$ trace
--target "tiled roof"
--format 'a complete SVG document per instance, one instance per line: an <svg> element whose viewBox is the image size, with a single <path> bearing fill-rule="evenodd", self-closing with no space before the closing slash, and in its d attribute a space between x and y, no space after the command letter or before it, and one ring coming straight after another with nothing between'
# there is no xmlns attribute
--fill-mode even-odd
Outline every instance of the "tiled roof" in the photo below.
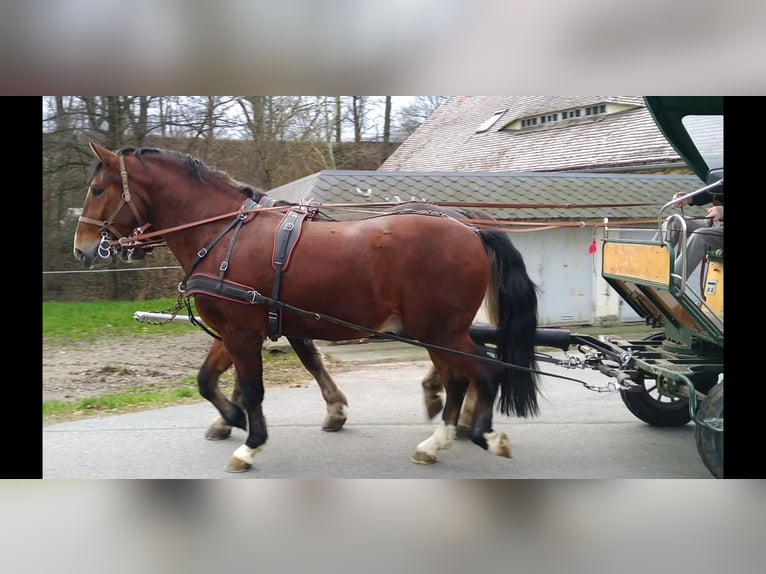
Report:
<svg viewBox="0 0 766 574"><path fill-rule="evenodd" d="M679 156L662 135L645 107L641 96L450 96L382 165L380 170L399 171L571 171L620 167L629 168L680 161ZM602 103L621 104L625 111L556 122L518 130L502 129L515 120L539 114L595 105ZM488 131L476 133L476 129L496 111L506 110Z"/></svg>
<svg viewBox="0 0 766 574"><path fill-rule="evenodd" d="M597 204L650 204L638 207L617 207L560 209L548 208L528 208L487 210L496 218L513 220L548 219L598 220L608 217L613 220L653 218L658 216L659 209L679 191L689 192L702 186L702 182L695 176L630 174L484 172L401 172L379 171L327 171L319 172L271 190L268 196L296 204L312 200L320 204L419 201L435 202L592 205ZM686 208L688 214L703 214L704 208Z"/></svg>

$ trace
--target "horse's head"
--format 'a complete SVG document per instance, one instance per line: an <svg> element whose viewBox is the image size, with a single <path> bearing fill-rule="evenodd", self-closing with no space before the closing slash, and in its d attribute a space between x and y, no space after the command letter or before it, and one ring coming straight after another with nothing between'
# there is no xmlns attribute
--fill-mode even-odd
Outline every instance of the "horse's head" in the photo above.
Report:
<svg viewBox="0 0 766 574"><path fill-rule="evenodd" d="M123 152L114 152L91 142L89 146L99 160L94 170L74 237L74 256L89 268L108 260L113 252L126 261L142 260L151 249L131 241L131 235L136 236L141 230L140 226L145 224L136 203L136 199L132 194L125 165L126 157Z"/></svg>

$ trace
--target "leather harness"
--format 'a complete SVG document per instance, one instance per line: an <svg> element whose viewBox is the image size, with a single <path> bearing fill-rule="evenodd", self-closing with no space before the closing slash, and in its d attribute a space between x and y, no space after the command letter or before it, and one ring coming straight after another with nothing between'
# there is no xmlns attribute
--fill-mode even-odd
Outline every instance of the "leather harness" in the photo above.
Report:
<svg viewBox="0 0 766 574"><path fill-rule="evenodd" d="M198 259L191 267L184 281L179 285L179 289L188 297L199 294L203 294L230 301L246 304L266 304L269 308L268 316L269 324L269 337L273 342L281 337L281 327L282 309L279 303L279 297L283 273L287 268L292 253L300 237L303 223L310 214L312 218L315 213L294 206L287 211L274 233L274 245L272 259L272 266L275 271L274 283L271 298L265 297L252 287L225 279L229 266L229 261L242 225L253 220L257 212L243 213L247 210L274 206L276 201L264 195L258 202L249 199L242 206L240 216L207 246L198 252ZM234 227L224 261L220 263L218 276L202 273L193 273L194 269L220 239Z"/></svg>

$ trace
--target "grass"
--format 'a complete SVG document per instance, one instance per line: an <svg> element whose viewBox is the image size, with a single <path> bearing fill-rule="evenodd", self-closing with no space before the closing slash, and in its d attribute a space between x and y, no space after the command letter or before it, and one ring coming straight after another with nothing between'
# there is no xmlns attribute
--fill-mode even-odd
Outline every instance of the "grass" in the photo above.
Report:
<svg viewBox="0 0 766 574"><path fill-rule="evenodd" d="M153 325L136 321L133 317L137 307L154 312L165 312L176 304L175 298L142 301L58 302L43 302L43 319L42 324L43 338L61 344L94 341L99 337L129 337L142 334L179 335L189 334L190 325L184 322ZM198 394L196 375L182 380L163 383L160 388L139 387L118 393L83 399L73 402L43 401L43 415L46 422L70 420L109 413L114 414L204 400ZM305 380L306 372L294 352L264 355L264 368L289 384L299 377ZM231 369L221 376L221 389L233 385L233 374ZM183 308L178 315L186 317L188 312Z"/></svg>
<svg viewBox="0 0 766 574"><path fill-rule="evenodd" d="M189 402L195 402L201 400L196 387L196 382L192 379L185 379L178 388L158 391L149 391L140 388L122 393L84 399L71 403L59 401L44 401L43 406L43 416L46 421L60 421L86 417L91 415L112 414L122 413L143 408L155 408Z"/></svg>
<svg viewBox="0 0 766 574"><path fill-rule="evenodd" d="M126 336L149 333L164 334L188 334L188 324L180 322L156 325L136 321L133 317L138 302L134 301L102 302L43 302L43 310L42 333L44 338L67 341L93 340L98 336ZM156 312L166 312L177 303L177 299L158 299L139 302L142 308ZM186 318L187 312L185 308L177 314Z"/></svg>

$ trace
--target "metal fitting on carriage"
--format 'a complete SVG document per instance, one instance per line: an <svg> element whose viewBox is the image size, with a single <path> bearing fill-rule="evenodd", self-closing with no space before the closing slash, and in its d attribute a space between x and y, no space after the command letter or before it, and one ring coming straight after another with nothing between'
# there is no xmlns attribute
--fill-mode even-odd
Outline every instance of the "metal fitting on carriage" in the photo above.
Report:
<svg viewBox="0 0 766 574"><path fill-rule="evenodd" d="M634 371L623 371L602 363L598 368L601 373L609 377L615 378L618 390L627 391L643 391L644 387L636 382L632 379L632 374L638 374Z"/></svg>
<svg viewBox="0 0 766 574"><path fill-rule="evenodd" d="M628 350L621 352L619 356L619 360L622 367L626 366L632 362L634 356L632 350L628 348Z"/></svg>
<svg viewBox="0 0 766 574"><path fill-rule="evenodd" d="M564 357L560 363L561 366L569 369L573 369L577 368L584 369L585 367L585 362L579 357L565 353Z"/></svg>

